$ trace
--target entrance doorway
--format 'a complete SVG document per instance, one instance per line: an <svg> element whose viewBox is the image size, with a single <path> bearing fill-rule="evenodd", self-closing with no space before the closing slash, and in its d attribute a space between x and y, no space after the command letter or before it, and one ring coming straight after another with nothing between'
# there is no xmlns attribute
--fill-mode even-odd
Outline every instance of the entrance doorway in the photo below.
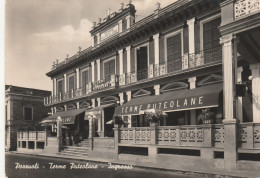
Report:
<svg viewBox="0 0 260 178"><path fill-rule="evenodd" d="M141 48L137 50L137 80L140 80L148 78L148 56L147 47L139 47Z"/></svg>

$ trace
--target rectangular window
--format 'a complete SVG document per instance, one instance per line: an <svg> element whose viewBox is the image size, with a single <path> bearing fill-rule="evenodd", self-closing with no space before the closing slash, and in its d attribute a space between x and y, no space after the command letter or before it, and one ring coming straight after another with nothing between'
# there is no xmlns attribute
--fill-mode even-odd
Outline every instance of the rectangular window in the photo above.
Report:
<svg viewBox="0 0 260 178"><path fill-rule="evenodd" d="M170 37L169 36L166 40L167 50L167 70L168 72L172 72L177 70L181 70L182 68L182 50L181 37L181 33L178 34Z"/></svg>
<svg viewBox="0 0 260 178"><path fill-rule="evenodd" d="M143 47L141 47L136 51L137 55L137 80L140 80L148 78L148 53L147 46Z"/></svg>
<svg viewBox="0 0 260 178"><path fill-rule="evenodd" d="M94 46L96 46L98 42L97 40L97 36L94 36Z"/></svg>
<svg viewBox="0 0 260 178"><path fill-rule="evenodd" d="M57 94L60 95L58 94L63 93L63 81L61 80L57 82Z"/></svg>
<svg viewBox="0 0 260 178"><path fill-rule="evenodd" d="M122 21L122 31L126 30L127 28L127 20L124 18Z"/></svg>
<svg viewBox="0 0 260 178"><path fill-rule="evenodd" d="M70 92L73 88L74 91L75 84L74 80L74 76L70 76L69 78L68 87L68 88Z"/></svg>
<svg viewBox="0 0 260 178"><path fill-rule="evenodd" d="M88 76L89 78L88 70L86 70L82 72L82 83L81 81L82 84L83 94L86 94L86 86L88 83Z"/></svg>
<svg viewBox="0 0 260 178"><path fill-rule="evenodd" d="M28 121L32 121L33 119L33 109L29 107L24 107L24 120Z"/></svg>
<svg viewBox="0 0 260 178"><path fill-rule="evenodd" d="M220 26L221 20L222 19L218 18L216 19L211 21L204 24L203 25L203 37L204 63L215 62L213 61L221 60L222 48L220 44L219 40L221 36L220 32L218 28Z"/></svg>
<svg viewBox="0 0 260 178"><path fill-rule="evenodd" d="M104 78L106 81L110 81L110 78L112 74L115 74L115 60L113 59L114 60L110 60L104 63Z"/></svg>

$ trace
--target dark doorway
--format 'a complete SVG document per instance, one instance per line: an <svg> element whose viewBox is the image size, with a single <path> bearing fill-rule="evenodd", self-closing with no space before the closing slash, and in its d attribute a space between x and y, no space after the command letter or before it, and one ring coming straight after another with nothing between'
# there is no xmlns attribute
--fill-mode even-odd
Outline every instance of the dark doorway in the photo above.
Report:
<svg viewBox="0 0 260 178"><path fill-rule="evenodd" d="M114 137L113 124L105 124L109 121L113 119L114 111L115 107L107 107L109 108L104 108L104 124L105 122L104 131L104 136L107 137Z"/></svg>

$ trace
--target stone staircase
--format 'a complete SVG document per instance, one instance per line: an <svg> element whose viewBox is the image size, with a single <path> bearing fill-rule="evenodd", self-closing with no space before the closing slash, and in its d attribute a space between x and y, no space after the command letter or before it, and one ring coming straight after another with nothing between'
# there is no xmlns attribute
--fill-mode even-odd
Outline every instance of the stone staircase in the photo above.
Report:
<svg viewBox="0 0 260 178"><path fill-rule="evenodd" d="M65 146L63 150L59 153L59 155L70 156L77 157L81 157L85 158L88 157L89 144L89 140L88 139L84 139L84 140L80 142L77 146Z"/></svg>

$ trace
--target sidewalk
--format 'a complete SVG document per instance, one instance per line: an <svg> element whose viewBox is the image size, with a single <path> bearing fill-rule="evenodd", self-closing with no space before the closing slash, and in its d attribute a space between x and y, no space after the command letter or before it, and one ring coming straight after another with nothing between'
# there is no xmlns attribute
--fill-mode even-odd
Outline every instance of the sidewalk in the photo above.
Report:
<svg viewBox="0 0 260 178"><path fill-rule="evenodd" d="M13 151L9 152L5 153L18 154L29 155L45 157L59 158L64 159L68 159L80 161L87 161L91 162L104 163L121 164L131 165L134 167L144 169L151 169L161 171L169 171L184 174L193 175L197 175L201 177L260 177L259 175L255 175L254 173L250 172L240 171L234 170L214 169L210 169L210 172L206 167L204 172L200 172L191 170L179 170L167 169L159 168L153 163L149 163L137 162L122 160L112 160L97 158L84 158L80 157L68 156L56 154L44 154L42 153L38 154Z"/></svg>

